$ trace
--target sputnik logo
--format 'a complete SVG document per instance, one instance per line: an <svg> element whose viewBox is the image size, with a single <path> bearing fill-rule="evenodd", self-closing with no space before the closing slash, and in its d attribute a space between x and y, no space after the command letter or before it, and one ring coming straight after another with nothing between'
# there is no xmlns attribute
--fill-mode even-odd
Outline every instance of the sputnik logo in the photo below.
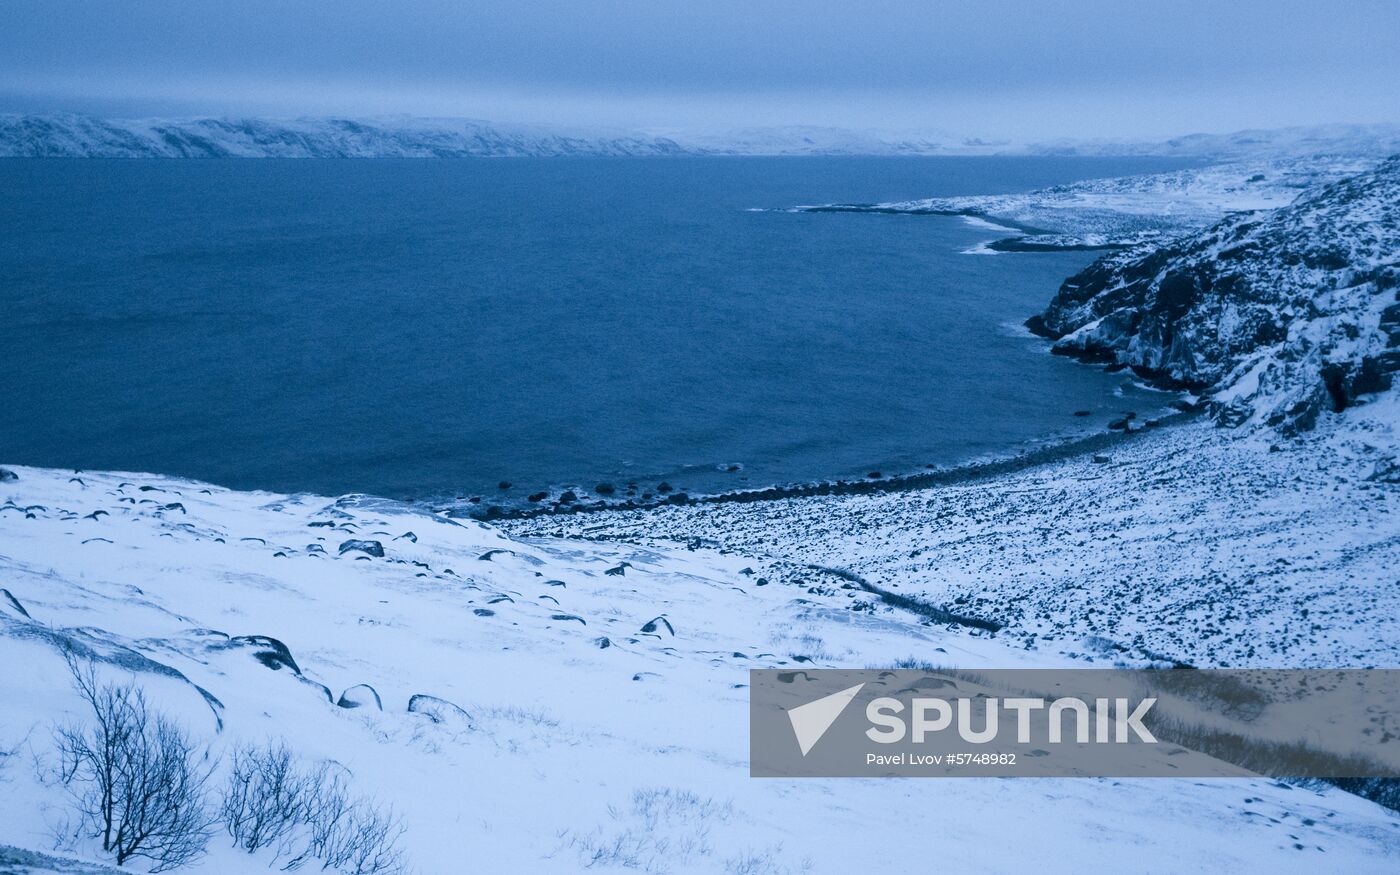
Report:
<svg viewBox="0 0 1400 875"><path fill-rule="evenodd" d="M800 748L801 753L804 758L830 728L865 684L862 683L788 710L788 716Z"/></svg>

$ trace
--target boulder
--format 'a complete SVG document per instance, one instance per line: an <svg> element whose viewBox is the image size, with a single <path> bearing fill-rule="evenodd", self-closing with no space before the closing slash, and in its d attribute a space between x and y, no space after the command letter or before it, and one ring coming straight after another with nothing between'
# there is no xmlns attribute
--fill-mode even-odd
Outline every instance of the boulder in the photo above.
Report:
<svg viewBox="0 0 1400 875"><path fill-rule="evenodd" d="M657 634L660 627L664 626L668 633L674 636L674 629L672 625L666 617L663 615L657 617L643 625L640 630L642 633Z"/></svg>
<svg viewBox="0 0 1400 875"><path fill-rule="evenodd" d="M252 648L252 656L265 666L275 671L287 667L293 674L301 675L301 670L286 645L278 639L261 635L232 636L228 643L233 646Z"/></svg>
<svg viewBox="0 0 1400 875"><path fill-rule="evenodd" d="M409 713L420 714L435 724L472 728L473 724L471 715L456 704L435 696L424 694L415 694L410 697L407 709Z"/></svg>
<svg viewBox="0 0 1400 875"><path fill-rule="evenodd" d="M350 539L341 543L339 547L339 554L343 555L348 552L355 551L363 552L373 557L382 558L385 554L382 544L376 540L368 540Z"/></svg>
<svg viewBox="0 0 1400 875"><path fill-rule="evenodd" d="M345 690L336 702L337 707L348 709L353 709L371 706L378 710L383 711L382 702L376 690L368 684L358 684Z"/></svg>

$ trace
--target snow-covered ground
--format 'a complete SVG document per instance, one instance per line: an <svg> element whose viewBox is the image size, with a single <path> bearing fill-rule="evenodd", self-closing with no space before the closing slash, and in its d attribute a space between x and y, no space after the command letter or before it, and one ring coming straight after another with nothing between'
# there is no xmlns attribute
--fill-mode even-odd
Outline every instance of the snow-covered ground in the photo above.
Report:
<svg viewBox="0 0 1400 875"><path fill-rule="evenodd" d="M1025 193L932 198L873 204L825 204L792 207L800 212L869 212L923 215L959 215L996 224L1015 235L990 242L993 249L1015 250L1117 247L1164 240L1207 227L1232 212L1275 209L1291 203L1305 189L1353 175L1375 166L1386 154L1381 151L1370 155L1311 156L1304 158L1259 157L1159 173L1088 180Z"/></svg>
<svg viewBox="0 0 1400 875"><path fill-rule="evenodd" d="M999 507L967 506L967 490L864 499L824 524L850 528L828 551L798 533L839 508L822 502L782 509L787 526L746 527L739 508L722 509L740 551L508 535L483 523L451 521L387 501L246 493L151 476L16 468L17 480L0 484L0 565L9 599L0 593L0 749L0 845L95 860L92 844L53 847L68 806L62 791L38 778L52 761L51 725L84 716L59 652L63 641L100 658L117 677L128 672L219 756L240 740L283 738L305 759L330 759L349 768L356 790L392 804L405 820L409 856L419 872L597 870L787 872L940 866L983 871L1079 871L1113 867L1141 871L1391 871L1400 847L1400 818L1360 798L1254 780L1192 781L1023 780L759 780L747 775L747 668L787 665L885 666L903 659L998 667L1083 664L1049 646L927 623L805 563L837 560L840 544L872 553L867 571L894 585L896 539L923 544L948 568L977 553L1019 538L1028 574L1044 527L1061 522L1067 506L1034 499L1034 474L1006 482ZM1127 460L1104 467L1064 467L1047 497L1131 474ZM199 871L245 873L270 861L236 853L221 834ZM406 707L416 693L440 697L471 715L438 723ZM1062 565L1105 549L1087 531L1057 538ZM356 684L371 684L384 705L346 709L331 701ZM702 521L712 510L658 514L651 536ZM258 660L277 647L264 636L284 643L302 676ZM904 529L889 528L897 502L930 506ZM579 526L621 528L641 522L584 515ZM902 587L938 597L929 571ZM1105 515L1101 524L1132 534L1132 522ZM384 552L346 547L352 541L377 541ZM977 569L965 568L958 585L970 586Z"/></svg>
<svg viewBox="0 0 1400 875"><path fill-rule="evenodd" d="M1239 434L1202 419L1138 430L1106 449L941 487L854 495L812 496L769 502L729 502L541 518L506 524L517 533L629 540L702 538L724 548L848 570L875 584L955 613L1005 625L997 640L1031 652L1110 663L1127 659L1162 659L1204 667L1398 667L1400 657L1400 488L1383 478L1400 448L1400 400L1392 393L1340 415L1327 414L1316 430L1288 440L1266 428Z"/></svg>

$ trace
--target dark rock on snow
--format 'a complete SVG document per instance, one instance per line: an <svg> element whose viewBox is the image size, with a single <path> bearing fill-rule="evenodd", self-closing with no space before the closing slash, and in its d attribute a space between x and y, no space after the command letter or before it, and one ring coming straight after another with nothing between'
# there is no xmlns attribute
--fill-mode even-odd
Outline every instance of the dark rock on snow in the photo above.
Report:
<svg viewBox="0 0 1400 875"><path fill-rule="evenodd" d="M425 694L415 694L410 697L407 709L409 713L421 714L436 724L449 724L458 723L470 725L472 720L470 714L456 704L441 698Z"/></svg>
<svg viewBox="0 0 1400 875"><path fill-rule="evenodd" d="M292 656L288 647L278 639L261 635L247 635L243 636L234 636L229 639L229 645L253 648L253 657L267 667L275 671L285 667L296 675L301 675L301 670Z"/></svg>
<svg viewBox="0 0 1400 875"><path fill-rule="evenodd" d="M674 629L672 625L666 617L663 615L657 617L643 625L640 631L643 633L657 633L660 627L664 626L668 633L674 636Z"/></svg>
<svg viewBox="0 0 1400 875"><path fill-rule="evenodd" d="M341 543L339 547L339 554L344 554L351 551L360 551L378 558L384 557L385 553L382 544L376 540L364 540L350 539Z"/></svg>
<svg viewBox="0 0 1400 875"><path fill-rule="evenodd" d="M372 686L365 684L358 684L345 690L337 700L336 705L341 708L350 709L373 706L377 710L383 711L382 702L377 692Z"/></svg>

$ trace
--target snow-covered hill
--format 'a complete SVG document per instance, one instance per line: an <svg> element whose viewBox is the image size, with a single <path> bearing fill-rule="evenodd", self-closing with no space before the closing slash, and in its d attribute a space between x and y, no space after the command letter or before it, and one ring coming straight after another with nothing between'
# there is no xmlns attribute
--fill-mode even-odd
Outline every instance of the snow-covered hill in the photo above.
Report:
<svg viewBox="0 0 1400 875"><path fill-rule="evenodd" d="M1250 129L1221 134L1199 133L1159 141L1095 140L1040 141L1031 148L1038 154L1095 155L1144 155L1207 159L1226 162L1323 156L1330 157L1393 154L1400 150L1400 124L1340 124L1301 126L1271 129Z"/></svg>
<svg viewBox="0 0 1400 875"><path fill-rule="evenodd" d="M1284 871L1323 866L1351 872L1388 872L1400 850L1400 819L1357 797L1258 780L772 781L747 777L747 668L888 665L902 659L1004 667L1072 664L1063 654L922 621L806 564L678 544L651 547L548 538L514 538L484 524L454 522L389 502L247 493L156 477L18 468L0 487L0 665L0 781L0 846L0 860L36 861L37 871L90 871L35 854L97 859L90 842L52 849L70 806L60 787L38 779L52 760L51 724L84 715L60 654L66 645L117 677L132 677L218 757L240 741L284 738L300 758L340 763L356 786L401 813L415 871L833 872L926 866L933 836L941 866L999 872L1102 869ZM270 851L249 858L219 835L199 872L247 872L270 863ZM409 708L414 696L434 696L435 709Z"/></svg>
<svg viewBox="0 0 1400 875"><path fill-rule="evenodd" d="M1294 428L1310 428L1324 409L1340 410L1390 388L1400 355L1400 157L1371 170L1310 191L1290 205L1269 212L1236 214L1201 233L1160 246L1142 246L1107 256L1065 282L1046 311L1027 323L1032 329L1055 339L1055 351L1132 367L1145 377L1210 393L1228 421L1237 423L1253 417Z"/></svg>
<svg viewBox="0 0 1400 875"><path fill-rule="evenodd" d="M1335 158L1374 156L1400 151L1400 125L1339 125L1226 134L1198 134L1165 141L1009 140L959 136L945 132L870 131L826 126L795 125L709 130L666 129L652 132L531 125L512 125L476 120L407 117L270 119L253 118L112 119L72 114L28 115L0 115L0 157L298 157L512 157L702 155L994 155L1165 156L1233 162L1256 162L1320 155Z"/></svg>
<svg viewBox="0 0 1400 875"><path fill-rule="evenodd" d="M525 126L501 126L473 120L398 118L365 120L336 118L283 120L218 118L121 120L75 115L42 116L0 115L0 157L218 158L225 157L324 158L543 157L580 156L646 156L676 154L685 151L672 141L629 132L603 131L564 132Z"/></svg>

